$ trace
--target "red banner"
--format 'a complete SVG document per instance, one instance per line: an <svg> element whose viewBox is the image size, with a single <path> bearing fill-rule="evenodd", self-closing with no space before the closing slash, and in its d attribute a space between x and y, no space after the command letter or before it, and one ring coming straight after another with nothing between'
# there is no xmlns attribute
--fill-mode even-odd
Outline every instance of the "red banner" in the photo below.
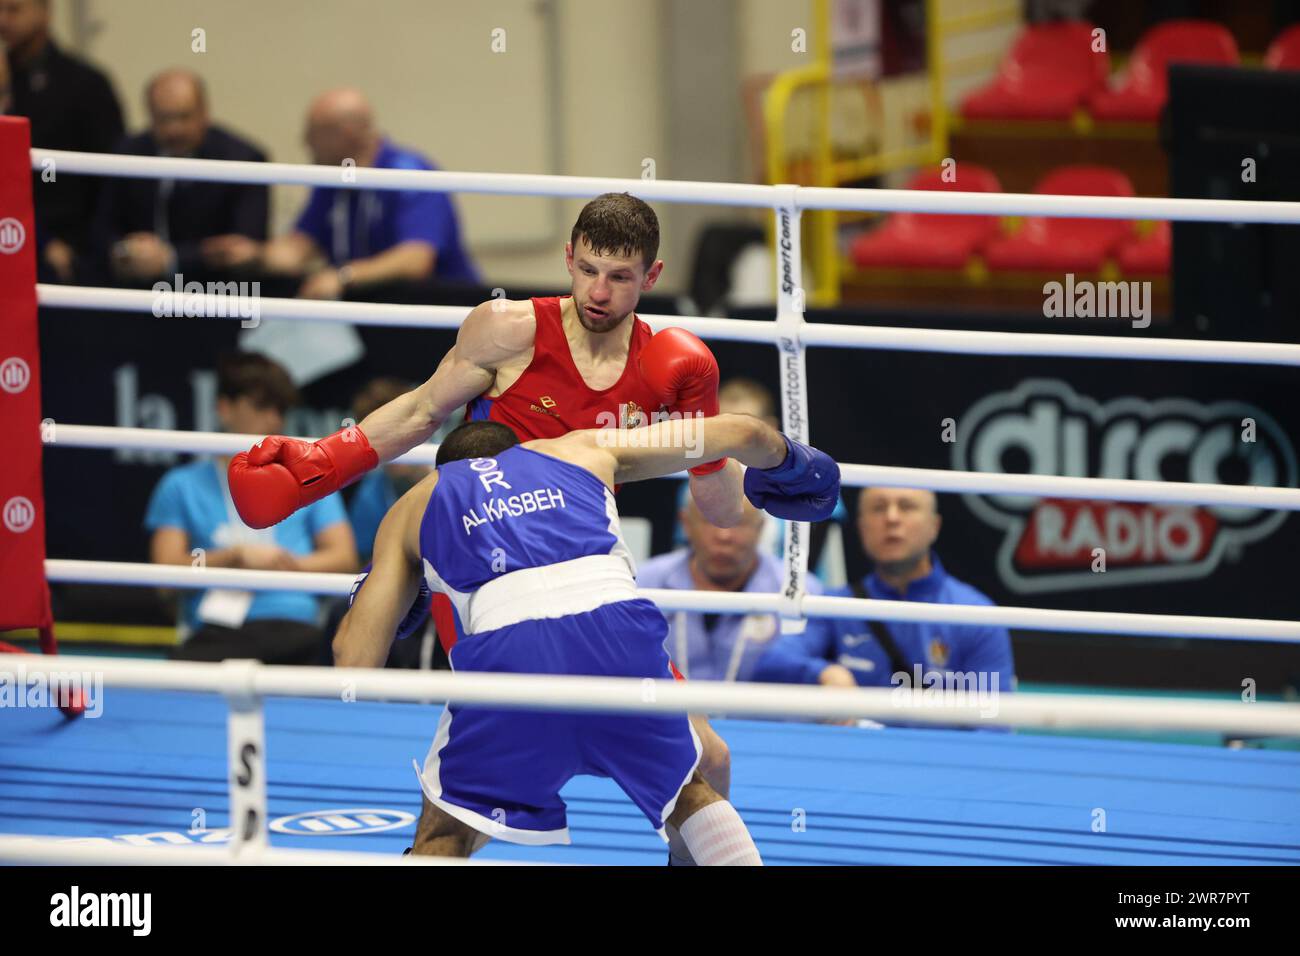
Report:
<svg viewBox="0 0 1300 956"><path fill-rule="evenodd" d="M1106 565L1146 567L1187 564L1204 560L1214 543L1219 523L1207 508L1122 502L1042 499L1035 508L1024 529L1015 552L1015 566L1026 571L1069 568L1088 571L1104 551Z"/></svg>
<svg viewBox="0 0 1300 956"><path fill-rule="evenodd" d="M0 630L35 627L48 629L52 624L48 586L44 574L45 546L45 513L43 500L39 339L37 319L35 234L31 180L29 122L23 117L0 117Z"/></svg>

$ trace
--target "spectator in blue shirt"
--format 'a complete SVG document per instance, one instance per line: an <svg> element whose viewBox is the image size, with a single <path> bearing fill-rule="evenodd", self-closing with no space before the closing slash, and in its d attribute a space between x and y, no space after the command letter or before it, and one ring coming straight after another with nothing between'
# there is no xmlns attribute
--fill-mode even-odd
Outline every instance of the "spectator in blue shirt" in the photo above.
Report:
<svg viewBox="0 0 1300 956"><path fill-rule="evenodd" d="M651 588L758 593L780 592L783 580L783 562L758 547L767 516L745 500L742 522L731 529L718 528L704 519L693 501L688 501L680 516L690 544L686 548L647 560L637 574L638 588ZM738 614L667 612L669 631L665 646L675 666L689 679L744 681L752 679L757 661L779 632L779 618L773 614ZM807 593L822 594L820 582L810 574L806 580Z"/></svg>
<svg viewBox="0 0 1300 956"><path fill-rule="evenodd" d="M227 487L228 456L201 459L169 470L154 489L143 524L151 533L151 560L160 564L285 571L354 572L358 565L353 536L338 495L331 495L303 509L273 527L259 531L248 528L239 519ZM183 592L182 641L172 657L190 660L221 660L229 657L254 658L268 663L307 664L328 662L329 648L318 622L318 599L308 592L214 589ZM296 402L296 392L285 370L262 355L241 352L224 355L218 363L217 415L225 432L261 435L282 432L284 411Z"/></svg>
<svg viewBox="0 0 1300 956"><path fill-rule="evenodd" d="M298 293L305 298L336 299L359 288L397 281L417 281L433 278L446 282L479 284L478 274L463 247L458 219L447 192L343 189L315 187L293 231L263 245L229 236L221 251L223 265L233 267L259 261L267 272L306 276ZM392 143L376 129L372 108L362 93L353 89L338 89L320 95L310 107L305 137L315 164L340 167L340 177L353 167L429 170L437 168L421 154Z"/></svg>
<svg viewBox="0 0 1300 956"><path fill-rule="evenodd" d="M348 515L361 559L368 562L373 551L373 544L380 523L389 510L403 494L428 474L429 466L390 464L371 471L357 482L348 507ZM370 413L394 399L414 389L414 384L394 378L380 378L369 381L353 399L352 410L356 422L364 420Z"/></svg>
<svg viewBox="0 0 1300 956"><path fill-rule="evenodd" d="M895 681L893 658L903 664L913 687L918 666L923 677L922 686L975 687L965 675L981 679L996 693L1013 691L1014 669L1010 635L1004 627L900 622L881 622L896 648L894 655L880 643L865 620L812 619L804 633L786 635L777 640L757 664L755 680L791 683L812 683L843 687L901 685L901 678ZM859 500L858 529L864 549L876 567L859 585L866 597L883 600L991 606L993 602L978 590L948 575L932 549L938 536L941 520L933 492L915 489L864 488ZM852 586L829 591L832 596L852 596Z"/></svg>

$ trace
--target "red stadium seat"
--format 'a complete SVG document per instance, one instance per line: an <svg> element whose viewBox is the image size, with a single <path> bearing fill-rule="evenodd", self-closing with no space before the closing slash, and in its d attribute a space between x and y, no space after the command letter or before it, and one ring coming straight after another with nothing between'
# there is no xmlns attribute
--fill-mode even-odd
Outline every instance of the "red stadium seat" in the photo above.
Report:
<svg viewBox="0 0 1300 956"><path fill-rule="evenodd" d="M916 268L959 269L965 266L977 249L998 233L998 217L989 215L947 215L900 212L892 214L878 227L857 237L851 246L851 256L856 265L865 268ZM1001 192L1001 186L992 172L975 164L963 163L957 167L957 179L953 182L944 182L941 170L926 170L915 175L907 185L908 189L978 192Z"/></svg>
<svg viewBox="0 0 1300 956"><path fill-rule="evenodd" d="M965 96L960 108L961 115L967 119L1068 120L1092 92L1102 87L1109 75L1110 59L1108 53L1092 51L1094 25L1083 21L1063 21L1026 27L1017 39L1001 65L993 82Z"/></svg>
<svg viewBox="0 0 1300 956"><path fill-rule="evenodd" d="M984 251L984 258L990 270L1007 271L1097 272L1114 249L1134 234L1132 222L1127 220L1075 218L1051 218L1034 216L1026 218L1019 232L992 242ZM1106 167L1090 166L1071 166L1056 169L1039 182L1034 191L1040 194L1109 196L1134 196L1134 188L1123 172Z"/></svg>
<svg viewBox="0 0 1300 956"><path fill-rule="evenodd" d="M1142 275L1161 275L1168 274L1170 270L1172 243L1172 232L1170 223L1162 220L1151 233L1144 237L1136 238L1120 247L1116 254L1116 260L1122 273L1127 276Z"/></svg>
<svg viewBox="0 0 1300 956"><path fill-rule="evenodd" d="M1177 62L1235 65L1239 63L1238 49L1230 32L1222 25L1209 21L1186 19L1161 23L1149 30L1137 44L1127 71L1117 87L1098 90L1089 98L1088 110L1097 120L1156 121L1167 97L1167 65Z"/></svg>
<svg viewBox="0 0 1300 956"><path fill-rule="evenodd" d="M1264 62L1267 68L1277 70L1293 70L1300 69L1300 24L1295 24L1285 30L1275 38L1268 48Z"/></svg>

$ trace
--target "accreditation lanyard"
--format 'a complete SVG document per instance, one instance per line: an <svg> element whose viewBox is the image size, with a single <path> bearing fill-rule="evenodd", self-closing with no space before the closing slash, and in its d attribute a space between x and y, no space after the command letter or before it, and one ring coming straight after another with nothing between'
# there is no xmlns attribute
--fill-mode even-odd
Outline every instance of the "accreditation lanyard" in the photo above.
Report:
<svg viewBox="0 0 1300 956"><path fill-rule="evenodd" d="M169 205L175 186L175 181L170 179L158 180L158 185L154 207L154 232L163 243L170 243Z"/></svg>
<svg viewBox="0 0 1300 956"><path fill-rule="evenodd" d="M359 258L364 258L370 254L369 239L371 226L383 212L379 197L372 191L360 191L357 201L357 212L349 235L349 190L339 189L335 193L331 217L333 261L340 265Z"/></svg>
<svg viewBox="0 0 1300 956"><path fill-rule="evenodd" d="M235 589L210 589L204 592L196 609L196 616L200 621L237 629L242 626L251 608L254 598L253 592ZM244 525L235 508L229 489L227 475L215 459L213 463L227 515L228 540L233 544L239 541L264 541L269 537L273 537L273 532L259 532Z"/></svg>
<svg viewBox="0 0 1300 956"><path fill-rule="evenodd" d="M221 467L219 461L214 459L212 463L217 476L225 509L227 514L227 525L232 541L241 541L254 542L263 541L272 536L247 527L240 517L234 505L228 482L227 471Z"/></svg>
<svg viewBox="0 0 1300 956"><path fill-rule="evenodd" d="M673 662L683 676L689 678L688 611L677 611L674 616L674 651ZM749 629L741 625L733 647L723 680L731 682L736 680L740 666L749 638ZM706 636L712 643L712 633L706 632Z"/></svg>

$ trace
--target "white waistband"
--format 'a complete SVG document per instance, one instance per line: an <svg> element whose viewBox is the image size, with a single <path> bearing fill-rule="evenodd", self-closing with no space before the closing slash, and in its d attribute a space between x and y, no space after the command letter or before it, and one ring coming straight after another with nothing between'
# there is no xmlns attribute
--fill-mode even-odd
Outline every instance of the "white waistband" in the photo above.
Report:
<svg viewBox="0 0 1300 956"><path fill-rule="evenodd" d="M587 612L604 605L639 598L630 565L624 558L610 554L588 556L547 566L510 572L481 586L468 601L468 616L462 622L468 635L489 631L527 620L546 619Z"/></svg>

